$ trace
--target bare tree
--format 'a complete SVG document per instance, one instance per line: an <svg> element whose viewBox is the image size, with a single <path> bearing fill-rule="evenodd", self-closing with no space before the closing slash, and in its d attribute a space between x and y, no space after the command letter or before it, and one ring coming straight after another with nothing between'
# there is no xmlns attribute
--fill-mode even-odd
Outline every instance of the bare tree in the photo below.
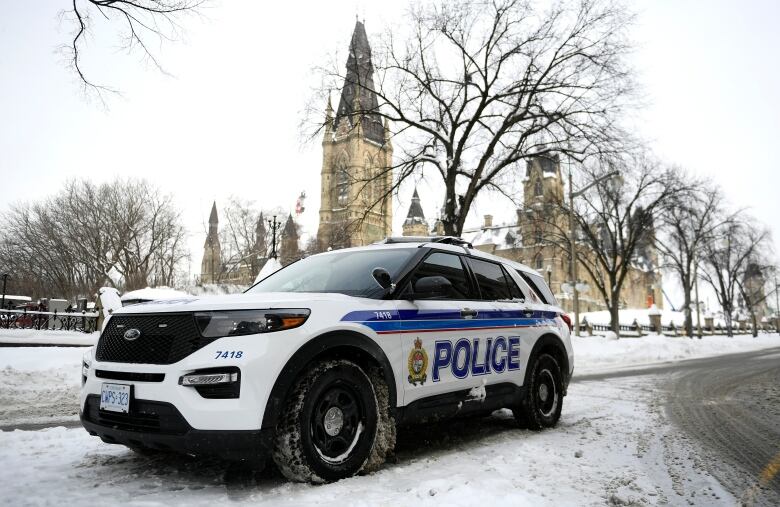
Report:
<svg viewBox="0 0 780 507"><path fill-rule="evenodd" d="M93 294L101 285L109 284L131 290L153 284L171 285L176 278L182 260L186 257L185 232L170 195L165 195L146 181L118 181L97 186L87 181L69 181L60 193L39 203L14 205L2 218L5 226L0 234L0 263L18 279L32 281L29 288L39 295L70 297Z"/></svg>
<svg viewBox="0 0 780 507"><path fill-rule="evenodd" d="M623 58L630 48L625 35L632 17L616 3L602 0L564 1L547 6L519 0L499 0L487 2L443 0L415 7L407 15L411 33L400 38L389 30L381 38L372 67L363 73L345 73L336 67L325 69L325 92L346 85L355 86L360 94L376 94L377 101L354 100L353 116L381 129L382 118L391 126L396 160L392 167L382 169L371 178L382 179L382 171L395 171L394 183L374 199L375 205L394 192L407 177L432 174L444 184L442 223L445 234L459 235L474 201L485 189L506 193L507 186L516 179L520 162L531 157L566 150L581 159L590 153L614 151L622 138L616 122L632 94L634 84ZM371 71L376 70L376 86Z"/></svg>
<svg viewBox="0 0 780 507"><path fill-rule="evenodd" d="M680 187L679 192L671 198L668 206L664 206L658 216L659 233L657 236L655 246L662 255L664 267L670 268L679 278L683 292L685 313L685 329L687 336L693 337L693 323L691 309L694 280L698 276L697 269L701 262L701 246L711 239L713 234L723 219L719 211L723 204L722 192L718 187L699 181L694 181L684 174L680 173L676 184Z"/></svg>
<svg viewBox="0 0 780 507"><path fill-rule="evenodd" d="M766 241L768 234L767 230L756 226L754 221L744 213L739 212L723 218L712 234L711 239L704 244L703 249L704 268L702 272L702 277L712 288L723 311L727 329L728 336L733 336L733 318L736 307L736 300L745 272L752 257L757 254L762 243Z"/></svg>
<svg viewBox="0 0 780 507"><path fill-rule="evenodd" d="M73 37L70 43L61 48L68 56L69 62L86 91L94 91L102 101L102 92L117 92L113 88L98 84L89 77L84 69L82 47L95 19L103 21L107 24L118 22L124 29L120 34L120 48L130 52L138 50L146 61L150 62L161 71L165 72L151 47L179 38L182 28L180 24L181 17L189 13L196 13L205 0L71 0L71 8L60 13L61 19L66 20L74 25Z"/></svg>
<svg viewBox="0 0 780 507"><path fill-rule="evenodd" d="M588 181L595 181L609 169L619 169L621 177L600 181L573 203L578 239L586 248L579 248L577 260L590 276L610 312L612 330L619 335L619 323L620 295L629 272L635 268L650 270L656 268L645 250L652 245L655 234L655 222L674 197L680 190L674 169L665 167L646 155L613 159L607 166L585 167L583 171Z"/></svg>

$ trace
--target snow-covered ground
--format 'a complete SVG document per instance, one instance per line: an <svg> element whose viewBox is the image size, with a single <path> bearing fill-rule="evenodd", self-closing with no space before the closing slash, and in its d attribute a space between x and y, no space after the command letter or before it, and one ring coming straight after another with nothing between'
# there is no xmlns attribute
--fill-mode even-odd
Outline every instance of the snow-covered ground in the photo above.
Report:
<svg viewBox="0 0 780 507"><path fill-rule="evenodd" d="M322 486L287 483L271 470L262 474L241 476L223 462L166 455L140 456L120 446L106 445L80 428L59 427L42 430L0 432L0 493L0 505L57 505L65 499L76 505L204 505L227 503L262 505L312 505L316 504L387 505L410 503L425 505L470 505L497 502L514 505L579 505L678 504L731 505L736 502L702 468L699 456L666 420L661 407L662 377L646 376L572 383L559 428L539 434L514 428L510 412L501 411L486 419L470 419L404 429L399 435L396 457L376 474ZM81 356L86 349L61 347L0 347L0 426L7 428L31 423L76 421ZM778 334L756 337L709 337L699 340L655 336L616 340L593 337L573 339L577 374L624 368L651 363L780 346Z"/></svg>
<svg viewBox="0 0 780 507"><path fill-rule="evenodd" d="M770 334L762 334L755 338L749 335L740 335L730 338L726 336L706 336L701 339L682 337L669 337L661 335L649 335L638 338L622 338L618 340L611 340L602 336L582 337L573 337L572 341L574 352L575 374L592 373L639 366L656 363L713 356L730 353L745 352L780 346L780 335L776 333Z"/></svg>
<svg viewBox="0 0 780 507"><path fill-rule="evenodd" d="M733 505L736 501L702 470L697 454L691 452L666 422L660 408L656 377L644 377L572 384L559 427L539 433L515 429L510 412L502 411L487 419L471 419L406 429L399 435L396 459L374 475L357 477L322 486L288 483L271 471L234 481L225 463L174 456L141 456L120 446L106 445L80 428L0 433L0 487L0 505L57 505L66 500L73 505L208 505L229 503L239 505L492 505L638 505L685 504L689 499L703 505Z"/></svg>
<svg viewBox="0 0 780 507"><path fill-rule="evenodd" d="M619 321L621 325L631 325L636 320L638 324L647 326L651 325L649 314L649 309L622 309L619 313ZM684 312L665 309L661 309L661 325L667 326L673 323L676 327L683 327L685 320L685 316ZM603 311L585 312L580 315L581 323L584 318L591 324L609 325L611 318L610 314L608 310ZM723 318L719 316L713 316L713 325L725 327L725 322ZM701 312L701 325L705 326L705 313ZM696 326L696 315L693 314L694 324Z"/></svg>
<svg viewBox="0 0 780 507"><path fill-rule="evenodd" d="M0 347L0 426L7 427L19 424L75 420L78 410L76 401L80 382L80 362L86 347ZM639 338L623 338L619 340L609 340L600 336L573 338L575 355L575 375L622 369L656 363L711 356L728 353L749 351L780 346L780 334L762 334L758 338L742 335L732 338L721 336L707 336L703 340L652 335Z"/></svg>
<svg viewBox="0 0 780 507"><path fill-rule="evenodd" d="M50 345L90 346L96 343L99 336L99 332L91 333L86 333L74 331L45 330L25 329L0 329L0 344Z"/></svg>
<svg viewBox="0 0 780 507"><path fill-rule="evenodd" d="M80 366L82 356L87 349L83 347L1 347L0 352L0 426L54 422L77 420L78 410L78 393L80 385Z"/></svg>

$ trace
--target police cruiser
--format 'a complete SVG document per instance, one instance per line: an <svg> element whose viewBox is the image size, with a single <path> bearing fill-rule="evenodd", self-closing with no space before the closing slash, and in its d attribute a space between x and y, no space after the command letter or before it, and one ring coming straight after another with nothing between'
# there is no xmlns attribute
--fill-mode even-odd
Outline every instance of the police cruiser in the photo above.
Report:
<svg viewBox="0 0 780 507"><path fill-rule="evenodd" d="M110 317L95 348L84 356L79 416L87 431L105 441L140 450L167 450L263 463L270 456L285 476L296 481L326 482L376 470L393 450L397 425L468 414L486 414L501 408L511 409L519 425L536 430L556 426L573 368L569 317L560 309L542 276L524 265L478 251L456 237L389 238L381 244L315 254L283 268L241 294L143 303L121 308Z"/></svg>

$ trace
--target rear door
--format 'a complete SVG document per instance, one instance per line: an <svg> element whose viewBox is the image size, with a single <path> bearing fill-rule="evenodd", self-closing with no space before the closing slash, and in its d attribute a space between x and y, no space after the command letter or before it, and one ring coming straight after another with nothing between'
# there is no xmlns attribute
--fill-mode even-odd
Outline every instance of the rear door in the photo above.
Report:
<svg viewBox="0 0 780 507"><path fill-rule="evenodd" d="M474 285L463 255L440 251L431 251L415 270L397 302L400 321L400 329L403 352L403 362L400 369L404 374L404 403L408 404L422 398L470 388L481 383L479 379L487 373L485 362L485 340L492 331L486 328L493 305L481 299L478 288ZM440 276L446 278L453 287L447 295L427 296L415 292L416 285L424 277Z"/></svg>

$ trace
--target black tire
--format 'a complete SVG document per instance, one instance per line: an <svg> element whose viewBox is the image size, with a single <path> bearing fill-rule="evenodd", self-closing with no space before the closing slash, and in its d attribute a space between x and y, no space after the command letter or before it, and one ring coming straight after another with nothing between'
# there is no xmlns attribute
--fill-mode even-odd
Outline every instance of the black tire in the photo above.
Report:
<svg viewBox="0 0 780 507"><path fill-rule="evenodd" d="M318 483L335 481L361 473L370 473L379 468L395 446L395 424L390 415L388 389L378 369L364 370L355 363L345 360L328 360L315 365L297 381L286 401L276 429L273 458L282 474L292 481Z"/></svg>
<svg viewBox="0 0 780 507"><path fill-rule="evenodd" d="M557 361L550 354L539 354L530 366L531 371L527 388L520 406L513 408L513 414L519 426L536 431L556 426L561 414L563 399L563 378Z"/></svg>

